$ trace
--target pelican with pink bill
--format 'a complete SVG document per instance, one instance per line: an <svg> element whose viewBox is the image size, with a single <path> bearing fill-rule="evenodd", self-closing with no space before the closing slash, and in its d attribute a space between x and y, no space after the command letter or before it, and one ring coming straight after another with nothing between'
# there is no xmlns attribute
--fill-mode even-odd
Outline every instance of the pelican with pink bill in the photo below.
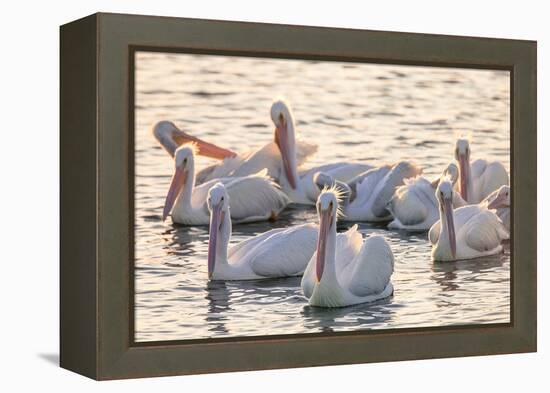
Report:
<svg viewBox="0 0 550 393"><path fill-rule="evenodd" d="M498 161L490 161L483 159L478 159L472 162L471 159L470 141L466 138L460 138L456 141L455 152L455 158L458 164L459 172L459 191L463 200L470 204L479 203L494 191L498 189L503 185L509 185L509 176L503 164Z"/></svg>
<svg viewBox="0 0 550 393"><path fill-rule="evenodd" d="M501 243L509 238L509 233L500 219L495 213L487 208L487 203L468 205L455 209L453 208L454 192L450 179L444 179L439 184L436 191L436 195L439 204L440 218L430 229L428 236L432 246L432 260L437 261L450 261L476 258L500 253L503 249Z"/></svg>
<svg viewBox="0 0 550 393"><path fill-rule="evenodd" d="M273 229L245 240L228 249L228 245L231 238L232 226L230 218L233 201L223 183L217 183L209 190L207 202L210 213L210 220L208 254L208 279L213 280L249 280L282 277L297 276L302 275L307 264L314 252L317 239L317 226L312 224L306 224L282 228Z"/></svg>
<svg viewBox="0 0 550 393"><path fill-rule="evenodd" d="M357 224L343 233L337 234L336 228L340 191L334 187L323 191L318 198L317 207L320 222L319 227L319 234L316 252L311 259L302 278L301 285L304 294L311 306L326 307L341 307L374 301L386 298L393 294L393 287L391 279L394 268L394 257L390 246L382 236L369 236L364 242L361 234L357 230Z"/></svg>
<svg viewBox="0 0 550 393"><path fill-rule="evenodd" d="M233 201L231 220L241 223L267 220L276 218L289 202L288 198L272 180L263 171L249 176L225 178L210 181L197 186L195 184L194 164L196 145L186 145L179 147L175 152L174 159L175 169L166 198L162 217L163 221L171 214L173 222L185 225L208 225L210 219L206 201L209 189L218 182L224 183Z"/></svg>

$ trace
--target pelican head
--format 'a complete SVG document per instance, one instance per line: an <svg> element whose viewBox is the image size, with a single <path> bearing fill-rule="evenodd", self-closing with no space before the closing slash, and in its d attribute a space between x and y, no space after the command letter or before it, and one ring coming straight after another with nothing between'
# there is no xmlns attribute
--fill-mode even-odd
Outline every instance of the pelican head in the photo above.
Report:
<svg viewBox="0 0 550 393"><path fill-rule="evenodd" d="M174 158L175 166L175 170L165 202L163 213L163 222L170 212L177 198L185 187L189 177L194 175L194 156L196 149L195 145L191 144L180 146L175 152Z"/></svg>
<svg viewBox="0 0 550 393"><path fill-rule="evenodd" d="M227 224L225 218L230 216L229 209L229 196L224 185L221 183L217 183L211 187L208 193L207 204L210 214L209 240L208 253L208 275L211 279L214 271L216 261L216 257L218 254L218 240L220 236L223 237L220 246L225 247L230 236L231 225Z"/></svg>
<svg viewBox="0 0 550 393"><path fill-rule="evenodd" d="M320 171L315 173L313 177L313 181L316 186L320 192L329 188L337 189L339 201L345 203L349 202L352 197L354 197L352 188L348 184L334 179L334 177L329 174Z"/></svg>
<svg viewBox="0 0 550 393"><path fill-rule="evenodd" d="M467 201L468 199L470 175L470 153L469 140L465 138L460 138L456 140L455 153L455 158L459 165L460 191L462 198Z"/></svg>
<svg viewBox="0 0 550 393"><path fill-rule="evenodd" d="M448 235L449 244L453 258L456 258L456 238L454 222L453 201L453 185L450 179L446 176L439 184L436 190L436 195L439 203L441 215L441 228L446 227Z"/></svg>
<svg viewBox="0 0 550 393"><path fill-rule="evenodd" d="M212 158L219 159L235 156L236 154L229 150L220 147L188 134L180 129L171 121L159 121L153 128L153 135L166 150L173 156L178 147L185 144L194 143L196 144L198 154Z"/></svg>
<svg viewBox="0 0 550 393"><path fill-rule="evenodd" d="M285 173L291 188L296 189L297 180L296 157L296 150L294 124L293 116L289 105L283 100L277 100L272 104L270 114L275 127L275 143L278 145L281 155Z"/></svg>
<svg viewBox="0 0 550 393"><path fill-rule="evenodd" d="M338 204L340 194L338 190L334 188L330 188L322 191L318 198L317 205L317 209L320 221L319 228L319 232L317 248L316 273L317 281L320 282L324 272L327 259L327 257L334 259L335 248L334 240L336 232L336 220L338 213ZM327 247L330 250L327 252Z"/></svg>
<svg viewBox="0 0 550 393"><path fill-rule="evenodd" d="M153 126L153 135L162 147L173 157L176 150L181 143L185 143L183 141L187 139L187 134L177 128L173 122L169 121L160 121Z"/></svg>
<svg viewBox="0 0 550 393"><path fill-rule="evenodd" d="M507 185L503 185L497 190L490 194L488 198L487 197L488 202L487 209L495 209L509 207L511 203L510 192L510 187Z"/></svg>
<svg viewBox="0 0 550 393"><path fill-rule="evenodd" d="M458 181L459 175L459 170L456 164L452 163L450 163L444 171L443 174L444 177L448 177L453 185Z"/></svg>

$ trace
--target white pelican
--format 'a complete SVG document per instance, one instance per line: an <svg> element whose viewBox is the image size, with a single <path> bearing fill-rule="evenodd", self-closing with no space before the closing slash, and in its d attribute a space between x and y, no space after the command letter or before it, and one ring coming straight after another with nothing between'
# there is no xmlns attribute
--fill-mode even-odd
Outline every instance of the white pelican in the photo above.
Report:
<svg viewBox="0 0 550 393"><path fill-rule="evenodd" d="M404 184L405 179L418 176L422 171L415 165L405 160L394 165L385 165L377 168L371 169L364 173L357 176L347 183L334 181L332 177L322 172L316 174L314 178L316 185L320 188L333 184L338 188L345 191L342 205L343 219L347 221L356 221L379 222L391 220L392 216L388 206L397 188Z"/></svg>
<svg viewBox="0 0 550 393"><path fill-rule="evenodd" d="M454 191L450 179L443 179L437 187L436 194L439 202L440 220L433 225L428 236L432 246L432 258L436 261L450 261L473 258L496 254L502 251L501 242L509 237L508 232L499 218L493 211L487 209L486 204L469 205L453 210L452 204Z"/></svg>
<svg viewBox="0 0 550 393"><path fill-rule="evenodd" d="M306 169L299 169L299 164L296 157L295 128L294 118L289 105L284 100L280 100L273 103L271 110L271 118L276 127L275 138L277 144L280 150L282 162L282 172L276 178L284 192L288 195L292 202L301 204L314 205L320 192L318 187L315 183L314 177L319 171L328 174L337 181L348 182L358 175L372 168L372 166L359 163L340 162L332 163Z"/></svg>
<svg viewBox="0 0 550 393"><path fill-rule="evenodd" d="M287 228L274 229L259 235L250 238L228 249L228 244L231 236L232 224L229 218L232 207L232 200L223 184L218 182L210 190L208 196L208 208L210 212L210 233L208 251L208 274L210 280L241 280L296 276L303 274L304 270L315 251L317 236L317 226L310 224L299 225Z"/></svg>
<svg viewBox="0 0 550 393"><path fill-rule="evenodd" d="M406 179L403 186L397 188L388 206L388 210L392 213L393 219L388 225L388 229L403 229L411 231L428 231L431 227L439 218L439 214L438 201L435 194L441 177L431 182L425 177L419 176L415 178ZM458 168L453 162L447 166L443 173L443 177L448 176L454 186L458 179ZM462 199L455 192L453 204L454 208L462 206Z"/></svg>
<svg viewBox="0 0 550 393"><path fill-rule="evenodd" d="M498 189L500 186L509 184L508 174L502 163L495 161L489 161L482 159L478 159L470 164L470 149L468 139L461 138L457 140L455 150L455 159L457 160L459 168L459 191L463 199L467 202L471 204L480 202L492 192Z"/></svg>
<svg viewBox="0 0 550 393"><path fill-rule="evenodd" d="M174 156L175 170L166 199L163 214L163 221L171 211L173 222L186 225L207 225L209 221L209 214L206 201L209 188L219 181L224 183L233 202L231 219L235 222L249 222L266 220L275 218L289 202L288 198L272 180L266 176L265 172L243 177L225 178L210 181L195 187L194 162L195 147L191 145L184 145L177 149Z"/></svg>
<svg viewBox="0 0 550 393"><path fill-rule="evenodd" d="M319 197L317 207L320 220L317 250L311 259L304 273L301 284L304 295L309 299L309 304L314 306L329 307L340 307L377 300L391 296L393 292L391 277L394 267L394 258L390 247L383 237L377 236L370 236L363 242L361 234L357 232L356 224L346 232L336 235L336 223L338 211L338 192L333 188L322 192Z"/></svg>
<svg viewBox="0 0 550 393"><path fill-rule="evenodd" d="M487 204L487 208L491 210L494 209L508 231L510 231L510 208L511 202L510 187L506 185L501 187L492 193L486 198Z"/></svg>

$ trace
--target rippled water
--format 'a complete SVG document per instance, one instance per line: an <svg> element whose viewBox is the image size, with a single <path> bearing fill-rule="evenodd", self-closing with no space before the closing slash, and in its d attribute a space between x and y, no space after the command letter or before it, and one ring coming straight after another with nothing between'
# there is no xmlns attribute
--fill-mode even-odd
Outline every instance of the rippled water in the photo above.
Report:
<svg viewBox="0 0 550 393"><path fill-rule="evenodd" d="M180 227L161 220L162 207L173 170L173 162L151 136L151 126L158 120L169 119L192 134L238 151L262 145L274 136L268 110L274 97L284 95L291 102L301 137L316 141L321 148L310 164L349 159L378 164L413 158L429 177L439 173L451 159L456 133L470 133L472 156L501 160L509 169L509 72L436 68L154 53L137 53L136 60L136 298L135 341L150 341L411 327L508 322L510 309L510 254L507 246L504 254L487 258L449 263L432 263L426 235L387 230L381 225L360 224L361 233L381 233L391 244L396 259L393 297L377 303L332 310L309 307L301 292L299 278L241 282L207 282L207 259L208 227ZM303 208L288 208L277 222L234 225L232 244L272 228L317 221L315 210ZM197 168L209 164L209 159L199 158Z"/></svg>

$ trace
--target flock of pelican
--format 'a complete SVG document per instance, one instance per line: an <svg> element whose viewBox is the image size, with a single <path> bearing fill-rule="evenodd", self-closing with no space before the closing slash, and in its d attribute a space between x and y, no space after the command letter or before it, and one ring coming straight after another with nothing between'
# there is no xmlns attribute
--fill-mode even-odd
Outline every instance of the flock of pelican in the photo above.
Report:
<svg viewBox="0 0 550 393"><path fill-rule="evenodd" d="M471 162L469 139L457 139L454 158L437 179L430 180L423 176L421 168L408 160L377 167L356 162L335 162L304 169L304 164L318 147L297 138L293 113L286 101L278 100L271 105L271 119L274 125L274 140L254 151L237 153L185 133L169 121L161 121L153 127L153 135L174 160L174 172L164 205L163 220L170 214L174 223L186 225L209 225L208 276L209 280L243 280L297 276L302 276L301 285L304 295L312 306L340 307L383 299L394 294L391 279L394 268L394 257L390 246L382 236L371 236L364 240L355 225L344 233L337 233L336 220L371 222L388 222L388 228L412 231L428 231L433 261L451 261L492 255L502 251L502 242L510 237L510 193L508 173L500 162L478 159ZM316 206L320 222L270 230L228 248L233 224L276 219L281 211L290 203ZM218 159L218 163L198 171L194 170L197 155Z"/></svg>

